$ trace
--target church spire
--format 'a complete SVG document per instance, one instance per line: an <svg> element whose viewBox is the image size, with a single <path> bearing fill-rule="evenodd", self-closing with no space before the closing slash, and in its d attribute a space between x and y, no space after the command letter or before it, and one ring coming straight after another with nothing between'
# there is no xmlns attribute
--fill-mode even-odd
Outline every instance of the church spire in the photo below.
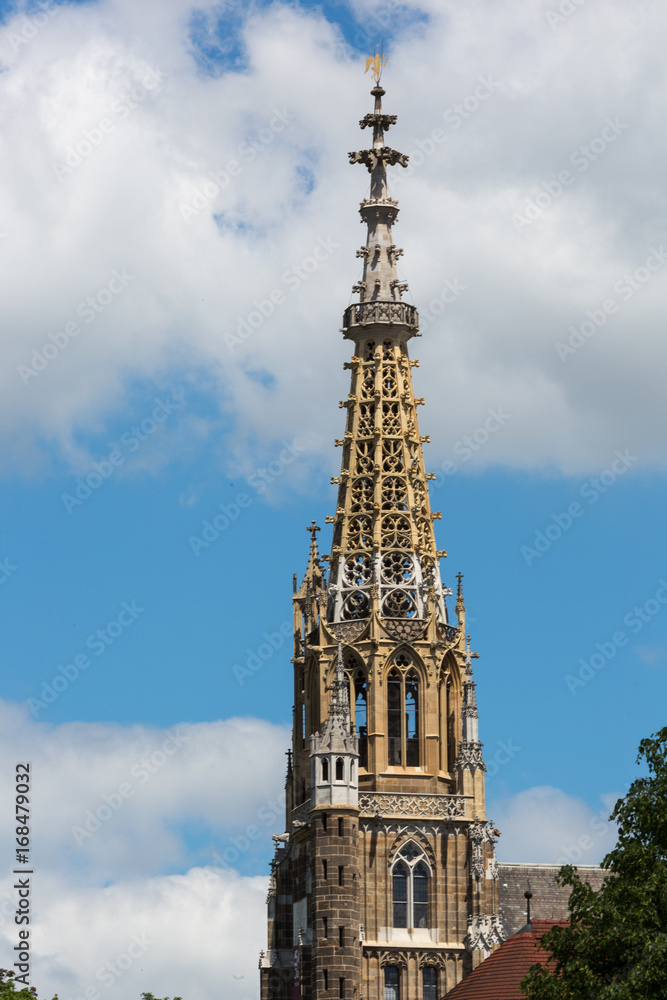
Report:
<svg viewBox="0 0 667 1000"><path fill-rule="evenodd" d="M335 524L331 557L329 622L369 619L376 612L385 619L429 619L435 611L439 623L446 624L445 592L440 581L439 560L446 553L437 551L432 521L441 515L430 511L428 485L421 446L430 439L419 434L416 407L425 401L414 396L410 369L419 363L408 358L407 343L418 331L418 310L401 299L407 286L399 281L395 264L402 251L395 245L391 229L399 213L397 201L388 196L387 167L394 165L407 166L408 157L385 144L385 133L397 120L382 110L383 88L377 85L371 90L375 109L360 121L361 129L372 128L372 148L348 154L351 163L363 163L371 174L370 195L361 202L360 214L367 227L367 242L357 253L363 260L362 280L354 287L360 299L345 310L342 333L355 344L355 354L348 366L352 371L350 395L341 404L348 412L345 436L335 443L343 447L341 475L332 481L340 484Z"/></svg>

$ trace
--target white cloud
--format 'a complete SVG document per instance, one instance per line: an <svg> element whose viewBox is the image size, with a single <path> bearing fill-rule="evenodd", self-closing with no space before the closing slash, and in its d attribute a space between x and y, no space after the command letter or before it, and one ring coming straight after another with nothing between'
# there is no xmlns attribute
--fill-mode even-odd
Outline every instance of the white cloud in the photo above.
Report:
<svg viewBox="0 0 667 1000"><path fill-rule="evenodd" d="M617 796L602 797L600 810L593 810L584 802L558 788L550 786L536 786L510 797L489 803L488 810L501 832L497 853L500 861L563 864L598 864L616 843L616 829L607 820Z"/></svg>
<svg viewBox="0 0 667 1000"><path fill-rule="evenodd" d="M286 729L255 718L237 718L211 723L177 725L163 730L137 725L71 723L54 726L34 722L21 706L0 702L0 753L6 761L29 760L32 774L30 790L33 944L32 981L43 995L57 990L62 1000L82 996L88 987L97 987L102 998L137 996L144 991L199 1000L221 993L232 1000L255 998L258 952L266 943L265 914L266 877L239 875L238 867L254 868L255 858L270 854L270 835L284 830L284 749L290 739ZM0 967L11 967L17 929L13 920L17 895L10 875L0 882ZM0 845L5 858L15 857L14 820L6 808L0 818ZM14 800L14 770L6 766L0 776L0 799L7 804ZM120 976L104 966L129 952L132 957L120 959ZM143 951L134 937L152 942ZM204 832L193 841L192 829Z"/></svg>
<svg viewBox="0 0 667 1000"><path fill-rule="evenodd" d="M209 867L192 869L183 874L123 881L107 887L94 886L74 888L66 880L51 873L39 872L32 878L38 913L32 940L31 982L37 986L40 996L48 1000L56 990L61 1000L128 1000L148 991L158 996L182 996L186 1000L207 1000L218 995L233 1000L255 1000L258 994L258 954L266 944L266 896L268 878L246 877ZM11 923L0 930L4 966L10 964L9 956L16 941L16 928ZM12 894L10 879L0 885L1 898Z"/></svg>
<svg viewBox="0 0 667 1000"><path fill-rule="evenodd" d="M213 851L218 849L231 866L238 866L239 852L231 849L232 836L240 837L248 826L256 825L264 841L284 828L284 808L280 797L284 779L284 750L290 741L287 729L252 718L236 718L212 723L180 724L164 730L138 725L67 723L52 727L31 721L18 707L0 703L5 759L30 760L33 776L35 834L34 843L35 863L67 875L73 884L89 884L183 869L198 861L214 863ZM12 800L13 773L5 769L2 778L2 801ZM2 816L0 829L13 855L11 815ZM203 831L203 845L190 844L188 823Z"/></svg>
<svg viewBox="0 0 667 1000"><path fill-rule="evenodd" d="M65 7L16 52L9 39L22 23L18 16L0 28L3 142L1 220L6 330L1 398L6 454L23 465L38 461L44 439L79 468L86 463L80 433L101 433L128 408L136 380L166 382L184 370L217 398L237 422L232 450L249 465L307 422L317 453L340 431L340 415L331 401L348 390L340 364L350 351L339 339L340 314L358 270L353 253L362 236L354 211L368 179L346 165L346 151L364 141L355 121L370 103L359 61L347 58L338 31L318 14L276 4L258 14L244 11L241 46L248 59L242 71L207 77L195 61L187 32L192 8L183 2L133 4L106 0L98 4ZM417 304L425 308L456 275L468 289L429 326L412 352L422 357L416 389L428 399L422 429L433 433L432 466L452 457L453 443L478 428L490 407L503 406L513 417L469 463L600 471L617 448L633 447L644 462L664 462L665 399L660 375L666 359L661 315L667 269L662 267L626 301L613 285L641 266L662 238L661 110L666 96L661 47L667 13L655 5L634 19L623 4L583 5L557 30L549 25L543 0L524 5L476 1L463 7L454 3L412 5L430 13L428 32L415 28L397 39L385 77L388 109L401 115L390 142L414 154L411 178L397 188L403 211L396 238L405 246L404 269ZM554 347L611 297L619 309L562 365ZM27 386L16 371L70 321L82 330ZM232 352L223 339L275 289L285 297L252 336ZM103 293L114 268L134 277L89 324L77 311L80 302ZM284 281L285 273L305 261L320 238L340 245L296 288ZM608 118L628 125L582 170L569 157L600 135ZM91 153L59 180L53 166L82 141ZM242 169L218 193L206 184L236 158ZM537 198L545 207L518 233L511 219ZM566 168L574 176L561 197L549 197L547 186ZM237 14L205 2L211 31L220 11L223 30ZM95 147L85 137L105 118L112 128ZM204 207L187 222L182 215L200 191ZM251 135L259 146L251 163L239 150ZM284 129L267 138L277 110L285 116ZM480 79L491 81L489 95L474 105ZM185 434L173 434L172 451L184 448ZM448 138L438 145L429 138L439 127ZM419 144L435 150L419 165Z"/></svg>

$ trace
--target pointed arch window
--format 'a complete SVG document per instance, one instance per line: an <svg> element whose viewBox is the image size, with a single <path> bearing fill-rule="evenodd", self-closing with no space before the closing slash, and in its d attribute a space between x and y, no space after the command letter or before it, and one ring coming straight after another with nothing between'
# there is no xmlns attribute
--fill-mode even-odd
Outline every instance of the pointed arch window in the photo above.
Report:
<svg viewBox="0 0 667 1000"><path fill-rule="evenodd" d="M384 970L384 1000L400 1000L400 981L399 970L397 966L386 966Z"/></svg>
<svg viewBox="0 0 667 1000"><path fill-rule="evenodd" d="M393 766L419 767L420 763L420 728L419 675L405 654L399 654L387 678L387 703L388 765Z"/></svg>
<svg viewBox="0 0 667 1000"><path fill-rule="evenodd" d="M410 841L400 849L392 866L393 928L419 929L428 928L429 883L431 875L427 860L422 850L414 842Z"/></svg>
<svg viewBox="0 0 667 1000"><path fill-rule="evenodd" d="M324 758L321 763L322 765L322 782L329 782L329 763L328 759Z"/></svg>
<svg viewBox="0 0 667 1000"><path fill-rule="evenodd" d="M335 764L335 781L344 781L344 761L342 757L337 757Z"/></svg>
<svg viewBox="0 0 667 1000"><path fill-rule="evenodd" d="M423 988L422 992L423 1000L438 1000L438 982L437 969L432 966L425 966L422 971L422 984Z"/></svg>
<svg viewBox="0 0 667 1000"><path fill-rule="evenodd" d="M363 674L360 670L355 677L354 686L355 721L359 739L359 766L367 769L368 765L367 711L367 683Z"/></svg>

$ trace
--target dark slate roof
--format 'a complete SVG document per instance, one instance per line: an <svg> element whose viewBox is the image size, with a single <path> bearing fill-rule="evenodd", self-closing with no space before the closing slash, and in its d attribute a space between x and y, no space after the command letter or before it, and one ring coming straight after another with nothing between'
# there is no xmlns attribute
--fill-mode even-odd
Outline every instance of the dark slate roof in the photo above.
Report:
<svg viewBox="0 0 667 1000"><path fill-rule="evenodd" d="M539 964L548 965L548 954L544 951L538 950L537 946L542 936L556 924L564 924L568 921L542 920L533 920L532 931L515 934L509 938L460 983L447 993L445 1000L525 1000L519 985L532 965Z"/></svg>
<svg viewBox="0 0 667 1000"><path fill-rule="evenodd" d="M531 913L542 920L547 919L559 921L569 919L568 904L570 888L557 885L554 878L560 869L559 865L498 863L499 915L506 937L514 934L526 924L526 901L523 893L528 889L532 890ZM579 865L578 870L583 881L590 883L593 889L597 890L601 885L608 872L596 866Z"/></svg>

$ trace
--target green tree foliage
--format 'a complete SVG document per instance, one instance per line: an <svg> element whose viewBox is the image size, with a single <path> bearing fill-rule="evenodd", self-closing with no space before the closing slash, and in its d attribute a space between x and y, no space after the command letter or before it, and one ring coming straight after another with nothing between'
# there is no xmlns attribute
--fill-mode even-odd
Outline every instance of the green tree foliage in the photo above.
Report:
<svg viewBox="0 0 667 1000"><path fill-rule="evenodd" d="M37 1000L37 992L35 987L29 987L25 986L18 990L14 981L14 972L9 970L0 969L0 1000ZM58 1000L57 995L52 1000Z"/></svg>
<svg viewBox="0 0 667 1000"><path fill-rule="evenodd" d="M553 959L552 967L533 966L520 985L529 1000L665 1000L667 996L667 727L640 743L637 761L646 765L649 774L634 781L624 799L619 799L610 818L618 823L618 842L601 864L610 874L597 892L582 881L573 865L562 867L557 878L561 885L571 886L569 926L556 926L544 936L541 943Z"/></svg>
<svg viewBox="0 0 667 1000"><path fill-rule="evenodd" d="M152 993L148 992L146 993L142 993L141 996L144 1000L160 1000L160 998L155 998ZM174 997L173 1000L182 1000L182 998L178 997ZM170 1000L170 998L166 997L165 998L161 998L161 1000ZM0 1000L2 1000L1 996Z"/></svg>

